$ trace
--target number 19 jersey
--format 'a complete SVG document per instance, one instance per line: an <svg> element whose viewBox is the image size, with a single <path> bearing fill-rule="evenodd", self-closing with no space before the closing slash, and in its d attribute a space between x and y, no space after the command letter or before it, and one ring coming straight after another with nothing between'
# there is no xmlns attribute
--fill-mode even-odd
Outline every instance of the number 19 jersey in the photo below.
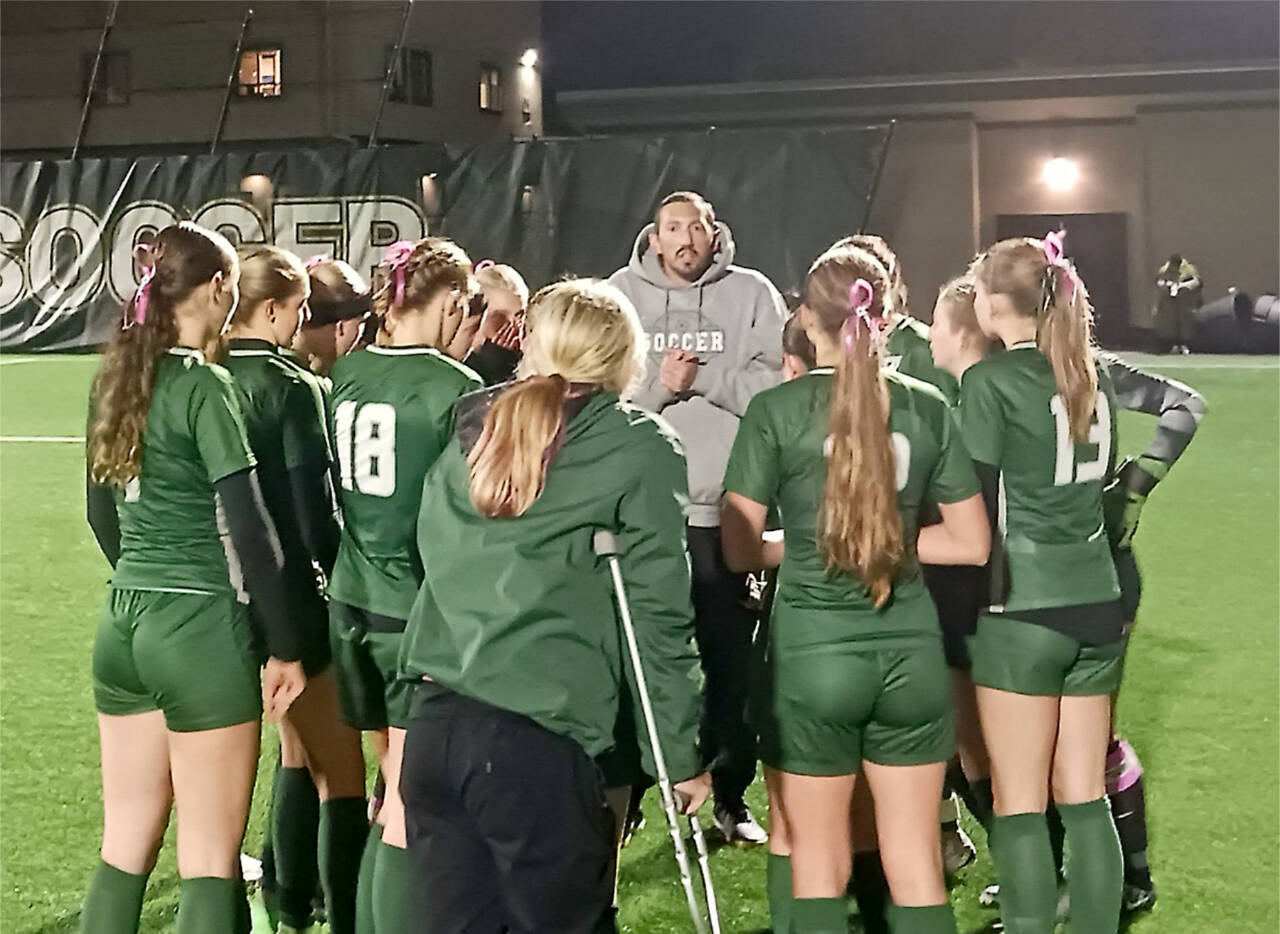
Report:
<svg viewBox="0 0 1280 934"><path fill-rule="evenodd" d="M377 614L402 620L407 619L418 591L415 533L425 475L446 447L452 435L456 399L483 386L480 376L431 347L370 347L339 359L332 372L332 445L338 461L344 530L328 593L335 600Z"/></svg>
<svg viewBox="0 0 1280 934"><path fill-rule="evenodd" d="M1094 417L1086 443L1076 443L1071 437L1065 404L1056 387L1052 365L1033 342L1025 342L979 362L966 371L961 382L960 414L964 441L974 461L999 470L999 520L1003 541L1003 558L993 553L993 591L1004 596L1004 611L1068 607L1114 600L1119 593L1103 522L1101 491L1112 468L1116 443L1115 400L1105 369L1099 366L1099 387Z"/></svg>

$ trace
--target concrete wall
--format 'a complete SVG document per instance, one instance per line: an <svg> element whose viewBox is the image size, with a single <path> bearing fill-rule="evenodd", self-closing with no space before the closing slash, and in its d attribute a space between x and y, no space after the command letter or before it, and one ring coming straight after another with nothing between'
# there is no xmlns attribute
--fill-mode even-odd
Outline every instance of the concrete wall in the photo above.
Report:
<svg viewBox="0 0 1280 934"><path fill-rule="evenodd" d="M978 204L976 190L977 149L974 123L966 118L898 123L867 231L882 235L898 252L909 290L912 314L929 321L933 302L941 283L962 272L977 248Z"/></svg>
<svg viewBox="0 0 1280 934"><path fill-rule="evenodd" d="M1155 270L1172 251L1179 251L1197 263L1206 282L1205 298L1217 298L1233 285L1253 296L1276 291L1280 269L1280 116L1273 106L1143 112L1131 120L981 125L966 117L899 122L869 229L886 237L900 254L911 293L913 313L927 320L938 285L959 272L976 251L994 240L997 215L1120 212L1128 215L1128 271L1130 322L1137 327L1148 327ZM1050 190L1040 176L1045 161L1057 154L1076 160L1082 173L1076 187L1063 193Z"/></svg>
<svg viewBox="0 0 1280 934"><path fill-rule="evenodd" d="M403 6L397 2L271 2L257 5L245 48L280 46L283 95L273 99L232 98L223 135L228 141L365 136L370 131L382 81L386 49L396 42ZM435 103L430 108L388 103L380 130L382 140L467 142L542 134L541 71L517 65L523 50L541 45L538 3L504 0L485 4L459 3L416 4L405 44L432 52ZM130 100L126 106L94 106L83 146L208 142L213 133L243 12L242 5L204 2L173 4L125 2L108 43L107 50L130 53ZM4 29L0 34L0 139L5 150L71 148L81 109L81 55L95 52L101 28L102 4L5 2ZM490 63L503 70L504 108L500 115L478 110L479 63ZM530 99L531 121L522 122L521 100Z"/></svg>
<svg viewBox="0 0 1280 934"><path fill-rule="evenodd" d="M1118 212L1128 215L1128 289L1130 322L1141 324L1150 299L1149 290L1155 267L1147 268L1142 207L1142 139L1135 121L979 126L981 244L988 245L996 238L996 218L1002 214L1057 214ZM1056 156L1072 159L1080 168L1079 182L1068 191L1053 191L1041 179L1044 163Z"/></svg>
<svg viewBox="0 0 1280 934"><path fill-rule="evenodd" d="M1232 285L1253 296L1275 292L1280 276L1280 115L1274 106L1139 113L1138 123L1144 136L1145 162L1146 256L1151 271L1172 252L1178 251L1197 265L1205 282L1205 299L1220 297Z"/></svg>

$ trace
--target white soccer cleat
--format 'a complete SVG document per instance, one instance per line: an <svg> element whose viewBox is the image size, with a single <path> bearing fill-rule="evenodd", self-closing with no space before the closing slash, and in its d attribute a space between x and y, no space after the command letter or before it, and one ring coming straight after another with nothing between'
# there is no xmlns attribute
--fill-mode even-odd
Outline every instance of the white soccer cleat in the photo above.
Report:
<svg viewBox="0 0 1280 934"><path fill-rule="evenodd" d="M748 808L744 804L732 810L717 806L714 815L716 824L727 843L737 846L756 846L767 842L768 834L758 823L751 814Z"/></svg>
<svg viewBox="0 0 1280 934"><path fill-rule="evenodd" d="M248 883L259 882L263 877L262 861L247 854L240 853L240 861L241 875L244 882Z"/></svg>

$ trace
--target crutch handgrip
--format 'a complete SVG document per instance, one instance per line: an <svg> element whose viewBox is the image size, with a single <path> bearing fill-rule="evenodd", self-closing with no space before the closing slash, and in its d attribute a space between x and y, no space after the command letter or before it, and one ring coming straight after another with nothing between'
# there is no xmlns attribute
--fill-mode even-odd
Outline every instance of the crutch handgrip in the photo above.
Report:
<svg viewBox="0 0 1280 934"><path fill-rule="evenodd" d="M596 555L603 558L618 557L620 553L617 547L616 539L612 532L604 529L598 529L593 536L593 548Z"/></svg>

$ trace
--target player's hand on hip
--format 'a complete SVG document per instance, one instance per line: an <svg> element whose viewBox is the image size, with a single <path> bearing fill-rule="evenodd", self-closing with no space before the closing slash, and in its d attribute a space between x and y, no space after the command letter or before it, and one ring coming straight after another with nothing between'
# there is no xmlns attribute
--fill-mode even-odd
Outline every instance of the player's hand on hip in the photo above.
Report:
<svg viewBox="0 0 1280 934"><path fill-rule="evenodd" d="M672 789L676 799L677 810L686 815L695 815L709 797L712 789L711 777L709 772L705 772L699 775L676 784Z"/></svg>
<svg viewBox="0 0 1280 934"><path fill-rule="evenodd" d="M267 661L262 674L262 689L264 710L271 721L279 722L306 687L306 676L300 661L283 661L271 656Z"/></svg>

